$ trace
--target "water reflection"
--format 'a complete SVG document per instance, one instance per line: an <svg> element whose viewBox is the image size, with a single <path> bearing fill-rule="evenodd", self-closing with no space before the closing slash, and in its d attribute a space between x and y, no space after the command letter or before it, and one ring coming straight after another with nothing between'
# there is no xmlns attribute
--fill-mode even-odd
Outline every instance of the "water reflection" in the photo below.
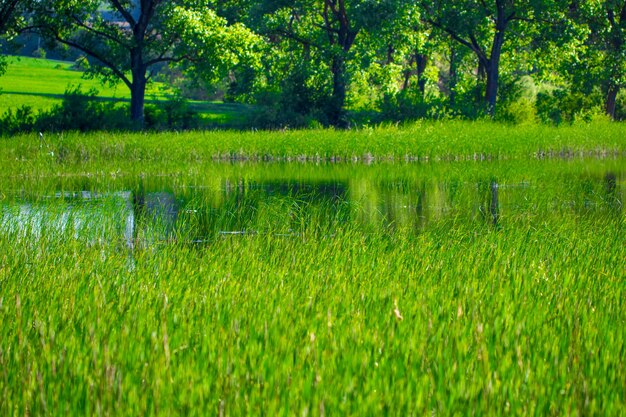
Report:
<svg viewBox="0 0 626 417"><path fill-rule="evenodd" d="M553 215L601 216L622 214L624 195L624 175L620 172L610 172L544 181L511 181L493 176L471 181L463 181L461 177L442 181L425 178L391 178L352 177L315 180L299 179L252 179L241 176L220 178L217 187L192 187L163 183L157 184L141 181L132 189L97 193L88 191L60 192L35 198L17 198L2 202L0 225L3 234L18 238L36 238L44 232L64 237L84 238L88 242L101 242L115 240L130 248L173 241L202 242L221 236L270 233L282 236L299 236L315 227L328 234L336 228L351 225L367 232L402 229L419 232L438 222L456 222L475 223L480 227L498 227L520 219L538 219Z"/></svg>

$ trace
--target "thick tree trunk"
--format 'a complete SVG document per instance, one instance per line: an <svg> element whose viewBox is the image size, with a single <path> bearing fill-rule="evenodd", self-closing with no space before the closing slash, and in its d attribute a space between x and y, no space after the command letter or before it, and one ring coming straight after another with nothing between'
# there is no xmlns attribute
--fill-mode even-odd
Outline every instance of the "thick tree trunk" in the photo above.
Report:
<svg viewBox="0 0 626 417"><path fill-rule="evenodd" d="M485 92L485 103L487 107L487 113L493 118L495 115L498 89L499 79L499 66L503 43L504 45L504 28L502 28L497 30L495 35L490 58L486 64L487 82Z"/></svg>
<svg viewBox="0 0 626 417"><path fill-rule="evenodd" d="M145 103L145 94L147 82L146 75L147 69L142 60L141 52L132 51L131 54L131 63L132 83L130 87L131 93L131 106L130 110L131 114L131 120L138 129L143 129L145 120L145 115L144 111Z"/></svg>
<svg viewBox="0 0 626 417"><path fill-rule="evenodd" d="M428 61L428 56L423 54L416 53L415 55L418 85L419 91L423 97L425 93L426 80L424 76L425 71Z"/></svg>
<svg viewBox="0 0 626 417"><path fill-rule="evenodd" d="M611 85L608 90L605 103L605 110L607 115L613 120L615 119L616 101L619 90L619 86Z"/></svg>
<svg viewBox="0 0 626 417"><path fill-rule="evenodd" d="M487 80L485 90L485 102L487 114L492 117L495 117L495 112L497 96L498 86L499 77L498 68L490 65L487 70Z"/></svg>
<svg viewBox="0 0 626 417"><path fill-rule="evenodd" d="M420 92L422 96L425 94L425 90L426 80L424 76L425 69L427 65L429 58L427 55L416 52L412 55L408 65L410 67L403 72L403 81L402 90L405 90L409 87L412 74L416 74L418 86ZM415 71L411 68L415 63Z"/></svg>
<svg viewBox="0 0 626 417"><path fill-rule="evenodd" d="M136 126L141 130L144 126L145 118L144 114L146 81L144 77L144 79L133 79L131 90L131 119Z"/></svg>
<svg viewBox="0 0 626 417"><path fill-rule="evenodd" d="M333 88L331 100L327 115L330 124L335 127L344 129L348 127L344 112L344 107L346 96L346 84L345 62L343 57L335 56L332 61L331 69L333 76Z"/></svg>

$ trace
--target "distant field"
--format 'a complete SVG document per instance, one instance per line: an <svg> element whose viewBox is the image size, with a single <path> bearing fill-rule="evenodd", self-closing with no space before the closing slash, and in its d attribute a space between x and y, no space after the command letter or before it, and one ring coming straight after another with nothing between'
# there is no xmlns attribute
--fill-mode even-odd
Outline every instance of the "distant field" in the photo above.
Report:
<svg viewBox="0 0 626 417"><path fill-rule="evenodd" d="M10 57L6 73L0 77L0 115L10 108L18 108L25 105L30 106L35 110L46 110L61 102L64 92L71 86L81 86L82 90L86 92L93 88L99 92L98 96L104 99L129 100L131 92L121 83L115 86L104 85L98 80L83 78L83 72L72 69L73 62L40 59L25 57ZM248 106L215 102L207 102L193 101L193 108L201 114L203 119L210 123L227 122L237 122L249 112ZM148 86L146 97L147 102L166 100L170 89L162 83L153 83Z"/></svg>
<svg viewBox="0 0 626 417"><path fill-rule="evenodd" d="M129 99L129 93L125 86L121 85L112 88L101 84L98 80L84 79L82 72L71 69L72 63L60 61L20 57L10 57L6 73L0 79L0 112L4 112L9 108L19 107L23 105L29 105L36 109L48 109L60 101L66 89L70 86L81 85L83 90L87 91L92 88L98 89L100 97L123 99Z"/></svg>

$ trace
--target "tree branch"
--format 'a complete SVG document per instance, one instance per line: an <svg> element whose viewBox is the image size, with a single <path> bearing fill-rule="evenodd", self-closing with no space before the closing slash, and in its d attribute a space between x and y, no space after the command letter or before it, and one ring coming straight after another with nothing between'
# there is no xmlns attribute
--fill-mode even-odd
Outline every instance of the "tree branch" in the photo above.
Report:
<svg viewBox="0 0 626 417"><path fill-rule="evenodd" d="M323 48L320 45L313 42L307 39L300 37L294 33L278 28L269 33L273 33L277 34L282 35L301 44L319 49Z"/></svg>
<svg viewBox="0 0 626 417"><path fill-rule="evenodd" d="M73 47L91 56L96 59L102 63L112 71L119 78L127 85L129 89L132 87L132 83L126 75L110 61L101 54L94 50L78 43L74 41L66 39L62 37L57 33L51 31L53 38L57 41L68 46Z"/></svg>
<svg viewBox="0 0 626 417"><path fill-rule="evenodd" d="M446 26L436 21L431 19L427 19L426 22L442 30L452 37L453 39L471 50L479 56L479 58L484 57L486 58L480 47L473 36L472 34L470 38L474 38L473 41L469 41L461 37L458 33Z"/></svg>
<svg viewBox="0 0 626 417"><path fill-rule="evenodd" d="M13 0L3 5L2 9L0 9L0 34L4 32L5 26L8 22L11 16L15 10L20 0Z"/></svg>
<svg viewBox="0 0 626 417"><path fill-rule="evenodd" d="M120 0L110 0L115 9L119 12L128 23L134 28L137 24L131 13L130 13L123 7L119 1Z"/></svg>
<svg viewBox="0 0 626 417"><path fill-rule="evenodd" d="M108 33L104 31L99 30L90 25L86 24L76 16L72 15L71 17L75 22L78 26L94 34L105 38L116 43L125 47L129 47L123 41Z"/></svg>

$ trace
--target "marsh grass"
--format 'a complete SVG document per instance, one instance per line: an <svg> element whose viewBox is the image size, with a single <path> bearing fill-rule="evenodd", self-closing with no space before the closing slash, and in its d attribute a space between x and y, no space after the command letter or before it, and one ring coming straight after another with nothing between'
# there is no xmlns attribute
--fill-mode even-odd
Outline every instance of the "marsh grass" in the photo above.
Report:
<svg viewBox="0 0 626 417"><path fill-rule="evenodd" d="M452 139L442 144L410 138L425 126L398 133L410 142L384 140L395 130L330 132L327 138L310 133L188 134L166 143L166 136L144 135L65 136L42 151L29 137L7 139L1 154L2 230L0 238L0 415L521 415L587 415L620 416L626 412L626 286L624 159L536 158L536 149L569 149L600 154L599 150L624 150L619 125L526 131L527 138L500 127L483 143L480 123L476 135L467 138L476 151L499 155L491 161L402 163L403 155L466 155L469 147ZM210 163L219 152L237 149L244 155L263 155L274 140L276 156L311 154L314 141L320 148L319 155L374 155L401 159L393 163L354 164ZM137 230L130 248L124 235L129 201L119 197L123 191L152 198L153 206L134 218ZM175 223L153 214L167 209L170 194L179 204ZM339 200L315 193L315 184L338 184ZM102 198L83 202L64 196L84 189ZM427 136L433 140L471 125L453 124ZM498 184L498 223L491 218L494 183ZM70 228L36 219L65 217ZM20 207L27 207L20 227L12 226ZM345 148L338 138L352 140ZM67 152L58 160L61 145Z"/></svg>
<svg viewBox="0 0 626 417"><path fill-rule="evenodd" d="M55 235L27 245L14 245L3 238L0 277L2 300L0 403L2 414L117 414L214 414L299 414L305 410L314 414L426 414L563 414L620 415L624 410L624 295L624 218L591 221L575 216L539 226L522 221L498 229L466 227L443 222L416 236L407 232L364 234L350 226L336 228L331 236L307 231L295 238L268 234L222 236L199 248L177 243L133 252L133 267L129 268L128 253L108 246L86 245L70 236L60 241Z"/></svg>
<svg viewBox="0 0 626 417"><path fill-rule="evenodd" d="M523 126L510 126L488 122L447 121L443 122L421 122L402 127L393 126L343 131L324 130L273 132L232 132L228 131L142 134L118 133L95 133L91 134L65 133L57 135L46 135L42 141L38 135L23 135L1 140L5 149L2 153L3 165L18 168L31 166L42 167L57 163L67 169L72 166L89 166L91 162L101 169L115 164L158 163L165 171L171 163L175 169L181 164L214 161L257 161L362 162L391 161L400 162L473 161L515 159L543 159L612 158L624 156L626 129L624 124L605 122L557 127L537 125Z"/></svg>

